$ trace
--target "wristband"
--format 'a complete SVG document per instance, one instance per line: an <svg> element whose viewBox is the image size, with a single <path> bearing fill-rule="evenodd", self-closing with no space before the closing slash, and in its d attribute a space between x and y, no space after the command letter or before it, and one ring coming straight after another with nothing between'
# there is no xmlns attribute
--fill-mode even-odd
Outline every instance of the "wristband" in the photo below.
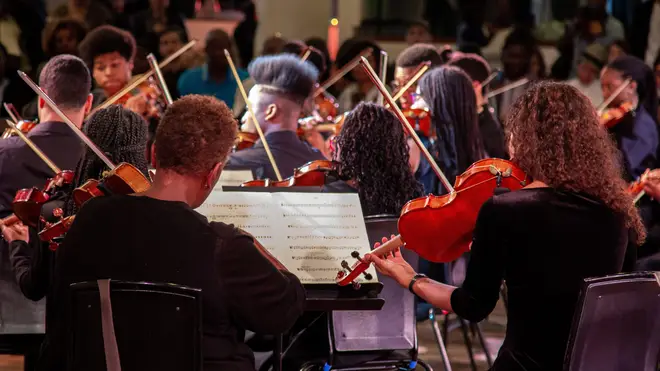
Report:
<svg viewBox="0 0 660 371"><path fill-rule="evenodd" d="M408 286L408 290L413 294L416 295L416 294L413 290L413 286L418 279L423 278L427 278L426 274L418 273L414 275Z"/></svg>

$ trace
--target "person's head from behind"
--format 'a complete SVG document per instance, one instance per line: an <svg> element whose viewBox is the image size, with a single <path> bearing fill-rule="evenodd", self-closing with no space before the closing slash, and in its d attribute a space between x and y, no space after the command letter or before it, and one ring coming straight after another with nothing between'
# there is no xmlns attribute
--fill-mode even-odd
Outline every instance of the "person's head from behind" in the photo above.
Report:
<svg viewBox="0 0 660 371"><path fill-rule="evenodd" d="M43 49L46 55L50 57L62 54L78 55L78 47L86 35L87 32L83 24L73 19L66 19L49 23L44 31L43 42Z"/></svg>
<svg viewBox="0 0 660 371"><path fill-rule="evenodd" d="M92 103L91 86L91 79L89 71L85 64L80 58L70 55L63 54L50 59L48 63L42 68L39 78L39 84L42 89L65 114L77 125L81 125L85 115L90 111ZM38 113L40 121L63 121L59 117L41 97L38 100Z"/></svg>
<svg viewBox="0 0 660 371"><path fill-rule="evenodd" d="M617 59L607 65L601 72L601 86L604 99L608 99L627 79L631 79L631 83L625 88L612 100L611 107L619 106L626 102L643 106L650 115L654 117L658 107L658 98L654 73L642 60L632 56L624 56Z"/></svg>
<svg viewBox="0 0 660 371"><path fill-rule="evenodd" d="M524 77L530 72L530 68L536 45L535 41L527 30L519 29L514 29L505 41L502 51L501 61L503 66L503 71L506 78L510 80L517 80Z"/></svg>
<svg viewBox="0 0 660 371"><path fill-rule="evenodd" d="M269 55L280 54L284 45L286 44L286 41L279 33L268 38L264 41L260 55L264 56Z"/></svg>
<svg viewBox="0 0 660 371"><path fill-rule="evenodd" d="M296 40L290 41L285 44L282 49L282 53L295 55L301 58L309 51L309 55L307 56L306 61L312 64L316 68L320 75L326 72L327 66L327 62L323 53L319 50L314 47L308 45L301 41Z"/></svg>
<svg viewBox="0 0 660 371"><path fill-rule="evenodd" d="M185 35L184 31L178 27L174 26L166 28L166 30L159 34L159 54L161 58L166 58L173 54L177 51L184 46L185 39L184 35Z"/></svg>
<svg viewBox="0 0 660 371"><path fill-rule="evenodd" d="M248 67L249 74L253 79L255 84L248 94L248 99L257 121L265 133L274 131L287 130L295 130L298 124L298 120L305 104L312 93L318 77L318 72L312 64L303 61L297 56L286 54L271 56L261 56L252 61ZM251 126L252 124L249 111L243 117L241 121Z"/></svg>
<svg viewBox="0 0 660 371"><path fill-rule="evenodd" d="M370 41L357 39L350 42L345 50L343 55L338 54L336 65L338 69L342 68L357 56L370 49L371 53L366 56L366 58L373 69L378 73L380 66L380 61L381 47ZM362 67L356 67L349 72L345 77L355 82L360 85L371 84L371 79Z"/></svg>
<svg viewBox="0 0 660 371"><path fill-rule="evenodd" d="M532 86L513 105L507 120L507 138L512 159L521 169L534 179L545 183L551 187L585 193L600 200L612 209L625 217L627 226L636 229L638 239L643 239L645 234L643 225L630 196L625 190L627 186L623 180L616 147L600 123L590 100L575 88L566 84L551 82L541 82Z"/></svg>
<svg viewBox="0 0 660 371"><path fill-rule="evenodd" d="M342 129L336 140L336 150L333 158L341 164L340 170L341 176L356 181L362 205L378 205L395 214L399 212L404 203L413 198L417 187L417 183L409 166L409 155L406 137L402 125L393 113L382 106L371 103L362 102L346 116Z"/></svg>
<svg viewBox="0 0 660 371"><path fill-rule="evenodd" d="M631 48L627 41L623 40L615 40L609 44L608 49L608 54L607 63L611 62L618 58L629 54Z"/></svg>
<svg viewBox="0 0 660 371"><path fill-rule="evenodd" d="M413 45L419 43L429 43L433 40L430 32L428 23L425 21L414 21L408 28L405 36L405 40L408 45Z"/></svg>
<svg viewBox="0 0 660 371"><path fill-rule="evenodd" d="M578 66L577 72L577 76L581 83L585 85L588 85L599 79L601 69L605 66L607 55L607 49L603 46L594 42L586 48L582 55L582 58Z"/></svg>
<svg viewBox="0 0 660 371"><path fill-rule="evenodd" d="M400 53L396 60L394 74L394 84L396 89L403 87L413 76L421 64L425 62L431 62L431 68L441 65L443 61L439 52L432 44L426 44L420 43L408 47ZM403 107L412 104L409 94L404 94L401 99ZM416 89L416 84L413 84L408 92L414 93Z"/></svg>
<svg viewBox="0 0 660 371"><path fill-rule="evenodd" d="M163 187L173 187L184 186L188 188L185 192L189 206L196 209L204 202L213 189L219 178L227 157L233 145L237 132L237 125L232 112L222 101L210 96L190 95L180 98L167 108L157 129L153 149L156 172L155 184L161 182Z"/></svg>
<svg viewBox="0 0 660 371"><path fill-rule="evenodd" d="M420 79L418 86L419 99L423 100L429 108L434 126L439 136L444 137L448 135L455 135L455 142L447 144L454 147L457 154L457 165L459 169L465 169L483 155L483 147L479 130L476 98L472 82L467 74L458 68L450 66L441 66L430 71Z"/></svg>
<svg viewBox="0 0 660 371"><path fill-rule="evenodd" d="M123 88L131 78L136 50L135 38L128 32L112 26L105 25L92 30L85 38L79 46L79 51L80 55L92 72L95 81L98 86L103 89L107 96L111 96Z"/></svg>
<svg viewBox="0 0 660 371"><path fill-rule="evenodd" d="M221 69L228 67L228 62L224 53L225 50L231 51L232 43L231 37L222 29L215 29L208 32L206 36L205 52L207 57L207 62L209 67Z"/></svg>
<svg viewBox="0 0 660 371"><path fill-rule="evenodd" d="M481 57L475 54L462 54L458 54L448 62L448 65L457 67L466 73L472 81L478 106L480 106L486 103L483 96L484 92L484 88L481 84L489 77L491 72L490 67L486 61Z"/></svg>

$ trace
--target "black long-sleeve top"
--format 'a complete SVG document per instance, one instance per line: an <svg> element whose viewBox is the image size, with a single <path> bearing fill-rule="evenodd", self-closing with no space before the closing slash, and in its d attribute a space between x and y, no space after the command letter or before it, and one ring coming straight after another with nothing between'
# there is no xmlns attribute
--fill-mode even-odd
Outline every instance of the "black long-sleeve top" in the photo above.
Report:
<svg viewBox="0 0 660 371"><path fill-rule="evenodd" d="M492 370L561 370L569 333L581 283L586 278L619 273L622 269L628 238L628 232L622 216L615 213L602 203L580 194L548 188L532 188L493 196L480 210L474 234L470 260L463 286L454 291L451 298L452 309L460 316L471 321L481 321L492 311L498 301L501 282L505 280L508 292L508 322L505 340Z"/></svg>
<svg viewBox="0 0 660 371"><path fill-rule="evenodd" d="M128 196L110 196L91 199L78 213L75 221L57 252L53 287L47 299L47 352L41 365L44 370L65 369L67 329L69 284L106 278L118 280L174 283L201 289L204 333L202 343L205 370L242 371L255 369L252 351L244 344L245 330L263 334L276 334L288 330L304 310L305 290L296 275L276 269L258 249L250 236L230 225L211 222L184 203L158 200L146 197Z"/></svg>

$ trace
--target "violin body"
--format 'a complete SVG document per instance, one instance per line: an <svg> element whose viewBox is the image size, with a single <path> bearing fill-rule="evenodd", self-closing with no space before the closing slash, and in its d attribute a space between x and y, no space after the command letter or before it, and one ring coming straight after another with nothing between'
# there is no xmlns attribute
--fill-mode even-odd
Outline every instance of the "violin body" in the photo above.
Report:
<svg viewBox="0 0 660 371"><path fill-rule="evenodd" d="M147 119L154 118L159 118L167 105L163 102L163 93L153 80L151 77L150 79L139 85L132 91L125 94L116 101L116 104L119 104L123 106L127 104L130 99L136 96L142 96L145 100L147 104L145 112L140 112L141 115Z"/></svg>
<svg viewBox="0 0 660 371"><path fill-rule="evenodd" d="M468 251L476 221L480 208L488 199L494 195L495 188L502 187L507 188L513 191L518 190L530 183L531 179L520 169L510 162L502 159L484 159L476 162L456 179L453 193L440 196L431 195L409 201L403 208L398 224L399 232L405 241L407 247L413 250L425 259L435 262L449 262L453 261Z"/></svg>
<svg viewBox="0 0 660 371"><path fill-rule="evenodd" d="M14 213L18 219L27 225L32 227L36 227L40 220L41 207L45 202L49 200L50 196L45 192L33 187L28 189L22 189L17 192L13 201L12 206Z"/></svg>
<svg viewBox="0 0 660 371"><path fill-rule="evenodd" d="M74 201L78 207L82 206L85 202L94 197L101 196L107 194L126 194L139 193L148 190L151 185L150 181L136 168L132 165L127 163L120 163L115 169L110 171L99 181L92 179L73 191L73 195Z"/></svg>
<svg viewBox="0 0 660 371"><path fill-rule="evenodd" d="M68 217L64 218L57 222L52 224L48 224L43 230L39 232L39 236L41 240L47 242L51 242L50 247L51 250L55 250L59 244L52 242L53 240L63 236L67 233L74 221L75 215L73 215Z"/></svg>
<svg viewBox="0 0 660 371"><path fill-rule="evenodd" d="M329 176L334 176L338 177L338 163L333 161L325 160L316 160L308 163L294 170L294 175L281 181L272 181L269 179L261 179L249 181L241 184L241 187L281 187L304 186L322 186L326 184L327 178Z"/></svg>
<svg viewBox="0 0 660 371"><path fill-rule="evenodd" d="M38 124L37 120L32 121L26 120L20 120L16 126L22 133L26 134L31 130ZM12 128L6 128L2 135L2 139L4 139L17 135L13 130Z"/></svg>
<svg viewBox="0 0 660 371"><path fill-rule="evenodd" d="M73 190L72 194L75 204L79 207L87 201L92 198L104 195L104 192L99 189L99 181L94 179L90 179L81 186Z"/></svg>
<svg viewBox="0 0 660 371"><path fill-rule="evenodd" d="M323 120L327 122L332 122L338 114L339 106L335 99L326 94L320 94L314 98L314 101L316 110Z"/></svg>
<svg viewBox="0 0 660 371"><path fill-rule="evenodd" d="M627 115L634 113L634 108L632 104L628 102L626 102L617 107L609 108L603 112L599 119L600 119L600 123L608 129L613 127L624 120Z"/></svg>
<svg viewBox="0 0 660 371"><path fill-rule="evenodd" d="M247 132L239 131L233 147L234 152L242 150L247 148L251 148L259 138L258 134L256 133Z"/></svg>
<svg viewBox="0 0 660 371"><path fill-rule="evenodd" d="M420 132L427 138L435 138L435 131L432 125L431 120L431 116L427 108L416 108L414 109L410 108L402 111L407 120L416 132Z"/></svg>
<svg viewBox="0 0 660 371"><path fill-rule="evenodd" d="M46 192L50 192L54 190L54 189L63 185L70 184L73 182L75 174L73 171L63 170L52 178L48 180L44 188Z"/></svg>

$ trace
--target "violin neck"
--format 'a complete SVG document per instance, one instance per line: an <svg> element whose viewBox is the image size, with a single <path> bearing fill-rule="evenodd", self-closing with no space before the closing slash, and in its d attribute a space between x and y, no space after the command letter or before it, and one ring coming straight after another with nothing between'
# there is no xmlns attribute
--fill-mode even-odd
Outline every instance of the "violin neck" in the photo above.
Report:
<svg viewBox="0 0 660 371"><path fill-rule="evenodd" d="M386 242L372 251L371 254L381 257L393 251L404 244L404 242L401 237L401 235L398 235Z"/></svg>

